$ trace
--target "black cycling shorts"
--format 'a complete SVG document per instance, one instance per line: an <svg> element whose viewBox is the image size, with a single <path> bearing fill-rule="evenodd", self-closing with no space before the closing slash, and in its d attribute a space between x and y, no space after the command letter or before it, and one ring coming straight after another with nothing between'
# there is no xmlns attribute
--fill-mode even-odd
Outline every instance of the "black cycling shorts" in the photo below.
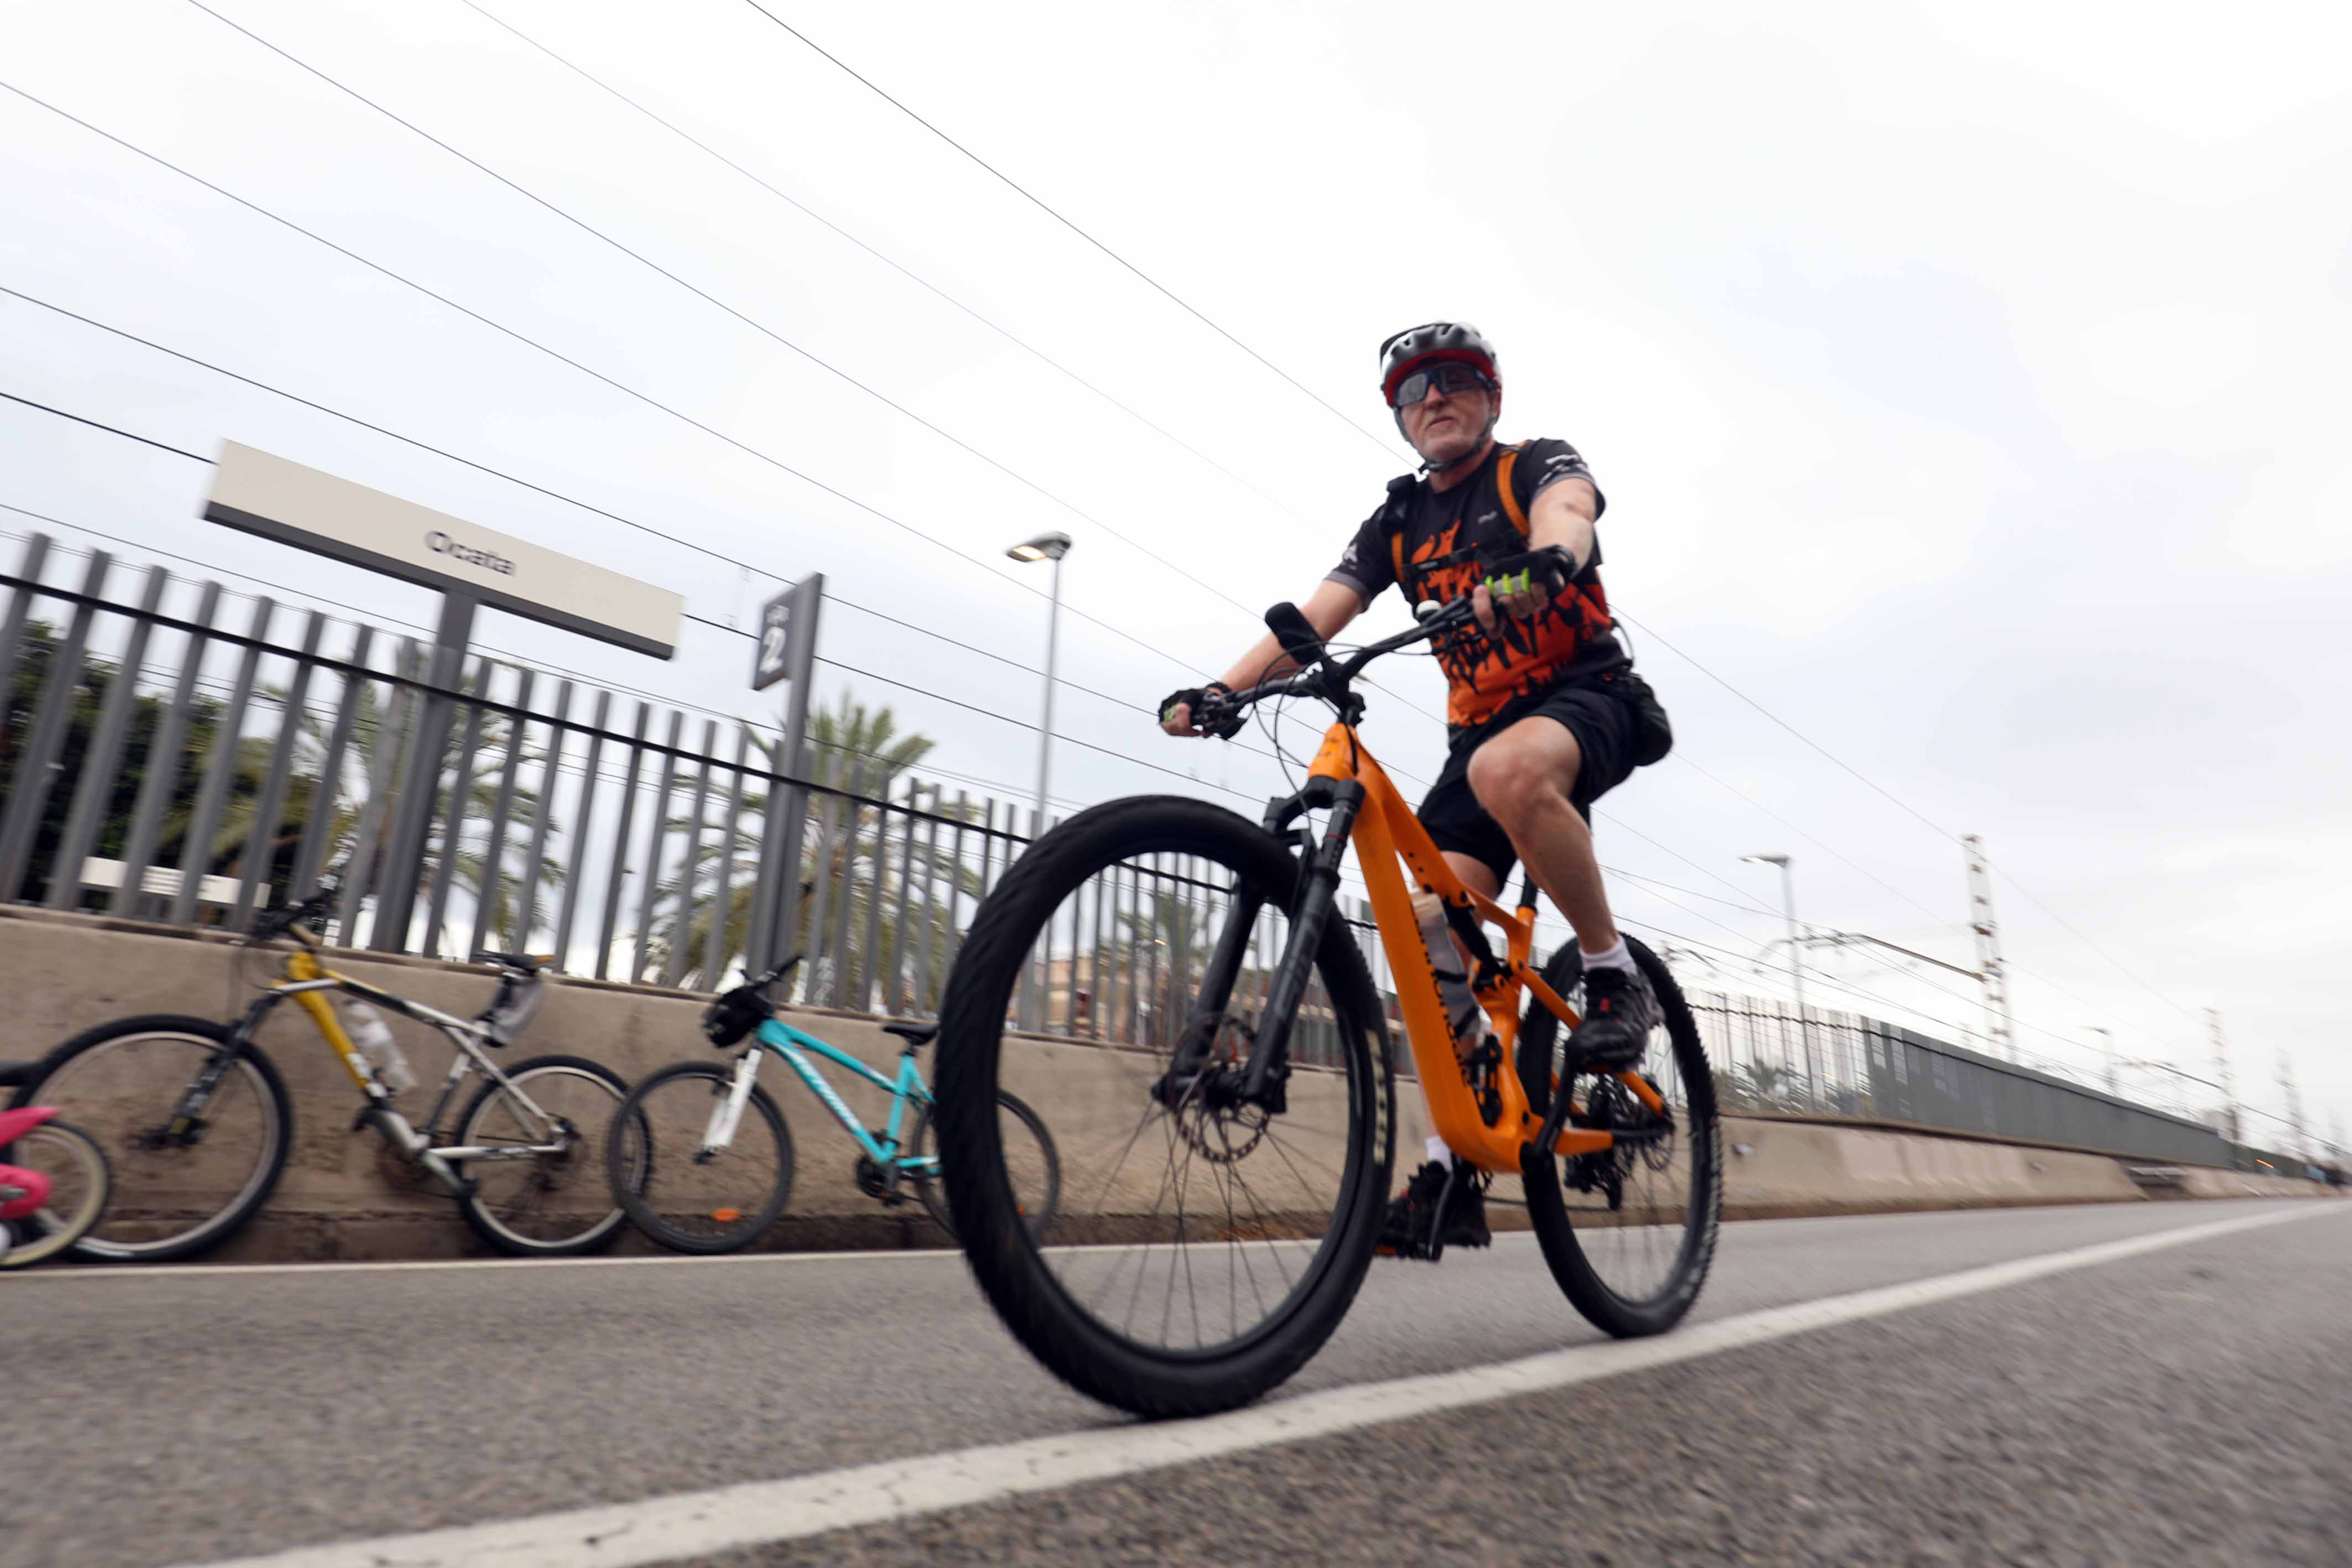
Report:
<svg viewBox="0 0 2352 1568"><path fill-rule="evenodd" d="M1517 858L1506 832L1476 800L1468 779L1469 760L1479 747L1512 726L1534 716L1560 723L1576 740L1583 759L1569 793L1572 804L1589 822L1591 803L1632 774L1641 745L1640 718L1633 701L1618 687L1621 677L1631 677L1630 669L1570 680L1506 705L1486 724L1455 732L1443 771L1419 809L1419 818L1439 849L1471 855L1494 870L1498 883L1507 879Z"/></svg>

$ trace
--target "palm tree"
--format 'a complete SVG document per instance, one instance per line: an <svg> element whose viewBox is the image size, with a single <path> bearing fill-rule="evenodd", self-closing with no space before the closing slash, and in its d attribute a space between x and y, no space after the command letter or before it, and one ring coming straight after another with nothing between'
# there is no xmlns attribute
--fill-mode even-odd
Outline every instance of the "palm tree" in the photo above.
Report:
<svg viewBox="0 0 2352 1568"><path fill-rule="evenodd" d="M266 855L274 894L299 891L276 884L292 874L291 860L315 813L327 813L320 864L333 864L356 851L378 780L390 791L401 779L415 715L402 714L377 682L362 682L355 700L352 724L333 779L324 777L332 746L331 718L310 706L288 714L289 694L281 685L264 688L257 701L276 706L292 726L295 750L284 805L265 845L255 842L264 781L279 734L237 737L231 792L206 848L206 865L235 875L257 851ZM425 849L419 892L428 901L446 864L453 889L491 903L490 928L502 946L520 946L530 937L519 928L520 854L526 852L542 806L541 792L519 782L510 805L504 852L495 879L487 877L491 821L514 729L506 716L484 712L458 824L436 818ZM452 727L436 790L444 799L454 787L464 742L463 722ZM370 866L349 868L368 887L382 886L390 823L379 821ZM188 763L199 778L226 736L214 725L193 736ZM194 810L185 805L164 819L162 841L174 844L187 832ZM556 856L542 855L539 873L542 887L561 887L567 869ZM518 770L550 760L544 752L526 748L516 758Z"/></svg>
<svg viewBox="0 0 2352 1568"><path fill-rule="evenodd" d="M0 894L35 901L44 895L53 873L79 877L79 868L54 866L79 780L89 763L102 701L117 679L131 678L114 663L84 652L75 673L66 730L54 759L58 782L46 796L22 883ZM152 756L168 703L163 696L136 695L89 853L101 858L120 858L126 847L134 806L150 766L163 763ZM26 626L15 678L0 697L0 804L11 799L23 746L32 732L38 705L61 651L61 640L51 625L35 619ZM202 735L218 722L221 704L199 694L191 697L188 718L191 733ZM198 780L183 770L175 772L166 800L180 806L194 799Z"/></svg>
<svg viewBox="0 0 2352 1568"><path fill-rule="evenodd" d="M1100 965L1135 990L1142 1044L1173 1046L1174 1033L1186 1020L1213 944L1207 913L1179 891L1155 886L1131 907L1118 911L1118 937L1099 955ZM1244 973L1236 982L1237 993L1247 994L1253 977Z"/></svg>
<svg viewBox="0 0 2352 1568"><path fill-rule="evenodd" d="M1736 1068L1727 1075L1718 1075L1718 1093L1728 1103L1756 1109L1792 1109L1798 1104L1799 1076L1790 1068L1761 1061L1750 1061Z"/></svg>
<svg viewBox="0 0 2352 1568"><path fill-rule="evenodd" d="M950 908L980 894L978 874L956 855L949 831L895 811L876 811L859 802L903 794L898 784L936 745L928 736L900 733L892 708L869 709L845 690L834 708L813 714L808 731L812 795L801 855L794 946L810 957L797 976L803 995L830 992L837 970L845 995L869 993L865 935L871 901L878 892L885 908L901 911L883 934L883 953L870 956L876 966L887 955L893 973L877 976L885 1008L902 1011L917 995L935 994L955 946ZM708 808L692 863L679 866L656 894L656 923L648 944L652 972L667 973L671 954L677 954L679 984L711 990L741 960L748 947L758 880L746 862L758 855L769 806L765 792L746 792L733 824L721 802ZM750 732L757 767L780 774L779 742ZM930 924L930 974L910 972L925 944L919 938L925 922ZM720 921L717 964L709 961L713 920ZM845 941L833 943L830 932L844 921L843 897L848 898ZM956 808L937 800L925 811L954 819ZM671 831L689 834L695 824L677 817ZM813 930L821 904L828 931Z"/></svg>

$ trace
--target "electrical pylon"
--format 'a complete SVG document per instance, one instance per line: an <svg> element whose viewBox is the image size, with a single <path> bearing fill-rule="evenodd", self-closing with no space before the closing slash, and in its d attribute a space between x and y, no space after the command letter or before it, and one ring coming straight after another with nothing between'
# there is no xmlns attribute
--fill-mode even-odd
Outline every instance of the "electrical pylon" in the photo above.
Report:
<svg viewBox="0 0 2352 1568"><path fill-rule="evenodd" d="M2013 1063L2019 1060L1993 904L1989 866L1980 835L1968 834L1961 839L1967 862L1970 926L1975 934L1978 967L1981 974L1989 1038L1997 1053L2005 1053Z"/></svg>
<svg viewBox="0 0 2352 1568"><path fill-rule="evenodd" d="M2206 1014L2215 1061L2215 1078L2223 1093L2223 1111L2227 1134L2233 1143L2242 1143L2240 1115L2234 1092L2234 1083L2228 1046L2218 1010L2208 1008Z"/></svg>
<svg viewBox="0 0 2352 1568"><path fill-rule="evenodd" d="M2291 1151L2297 1159L2310 1159L2310 1146L2306 1134L2299 1092L2289 1054L2282 1045L2276 1055L2277 1079L2287 1113L2287 1120L2294 1140Z"/></svg>

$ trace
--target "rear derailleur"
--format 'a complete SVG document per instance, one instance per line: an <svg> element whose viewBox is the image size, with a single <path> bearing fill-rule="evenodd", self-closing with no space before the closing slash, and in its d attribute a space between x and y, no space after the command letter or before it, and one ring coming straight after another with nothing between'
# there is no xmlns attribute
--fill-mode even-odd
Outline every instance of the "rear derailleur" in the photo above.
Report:
<svg viewBox="0 0 2352 1568"><path fill-rule="evenodd" d="M1600 1191L1612 1212L1622 1210L1625 1181L1639 1163L1662 1171L1671 1157L1672 1119L1654 1113L1625 1084L1612 1076L1591 1079L1583 1106L1570 1111L1569 1123L1573 1126L1612 1133L1615 1140L1610 1148L1573 1156L1566 1162L1562 1181L1568 1189L1587 1194Z"/></svg>

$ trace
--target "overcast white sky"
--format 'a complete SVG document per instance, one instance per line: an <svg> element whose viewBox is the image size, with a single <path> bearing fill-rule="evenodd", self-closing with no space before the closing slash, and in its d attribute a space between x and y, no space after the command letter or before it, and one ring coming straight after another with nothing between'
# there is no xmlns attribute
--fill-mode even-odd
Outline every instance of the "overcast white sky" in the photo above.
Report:
<svg viewBox="0 0 2352 1568"><path fill-rule="evenodd" d="M1606 577L1682 744L1605 803L1600 839L1628 921L1723 949L1717 984L1774 991L1750 967L1777 929L1778 882L1743 852L1792 853L1802 917L1969 963L1958 831L1986 835L2025 1047L2082 1064L2105 1025L2128 1054L2210 1071L2200 1011L2222 1010L2247 1100L2276 1111L2275 1056L2293 1056L2316 1132L2352 1117L2343 998L2352 564L2344 365L2352 356L2352 106L2344 23L2310 5L2175 15L2126 5L1589 5L773 4L793 23L1344 412L1312 402L740 0L647 6L552 0L209 0L218 11L800 346L768 337L181 0L1 4L0 284L786 576L821 570L841 594L1029 665L1044 652L1043 570L1003 560L1004 545L1046 527L1070 531L1064 670L1056 729L1202 781L1063 746L1054 793L1075 803L1172 787L1244 805L1279 782L1265 758L1157 737L1142 711L1192 670L1221 669L1269 601L1305 595L1405 459L1376 396L1374 346L1391 329L1442 314L1478 322L1503 350L1508 434L1574 441L1609 494ZM13 298L0 296L0 388L207 455L233 438L662 583L712 618L746 617L774 582ZM208 469L12 404L0 404L0 502L412 621L427 598L197 521ZM821 695L852 686L939 739L940 765L1025 795L1034 759L1035 676L836 606L825 622ZM492 617L484 638L565 666L749 715L747 643L698 624L667 665ZM1823 955L1820 999L1912 1022L1981 1023L1967 980ZM1400 662L1367 731L1396 772L1429 779L1443 751L1435 672ZM677 411L660 411L20 97L37 97ZM493 16L710 144L807 208L800 211L502 29ZM1125 413L926 288L928 282L1136 411ZM1885 788L1899 807L1772 723L1709 672ZM810 359L813 355L988 456L961 448Z"/></svg>

